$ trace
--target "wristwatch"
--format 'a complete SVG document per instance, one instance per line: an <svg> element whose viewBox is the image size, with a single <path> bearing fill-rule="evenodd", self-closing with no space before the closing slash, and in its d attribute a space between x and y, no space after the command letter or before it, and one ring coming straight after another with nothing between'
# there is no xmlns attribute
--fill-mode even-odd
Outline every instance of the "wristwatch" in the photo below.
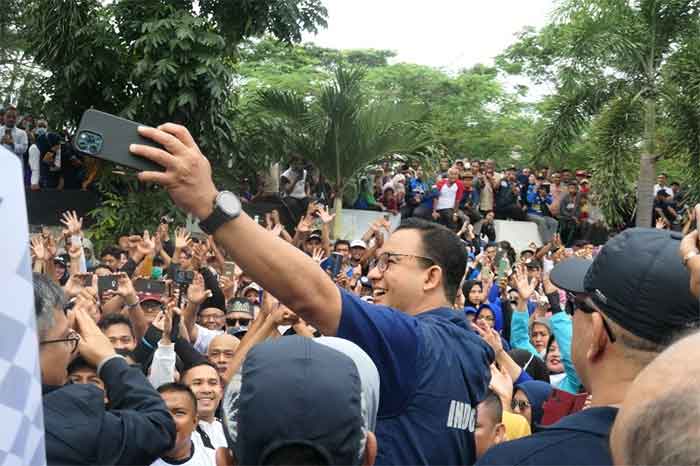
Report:
<svg viewBox="0 0 700 466"><path fill-rule="evenodd" d="M688 261L694 257L699 256L700 254L700 252L696 249L692 251L691 251L684 256L683 259L683 265L686 266L687 266Z"/></svg>
<svg viewBox="0 0 700 466"><path fill-rule="evenodd" d="M222 225L239 217L242 211L242 206L238 196L231 192L227 191L221 191L217 196L214 202L214 209L210 216L199 222L199 226L207 235L213 235Z"/></svg>

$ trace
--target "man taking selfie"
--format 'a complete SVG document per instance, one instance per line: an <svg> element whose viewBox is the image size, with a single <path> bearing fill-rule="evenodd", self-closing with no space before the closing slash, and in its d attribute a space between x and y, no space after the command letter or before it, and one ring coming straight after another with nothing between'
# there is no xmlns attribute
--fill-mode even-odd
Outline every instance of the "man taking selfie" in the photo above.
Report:
<svg viewBox="0 0 700 466"><path fill-rule="evenodd" d="M158 128L139 128L141 135L162 145L164 149L132 144L131 152L164 166L166 172L144 172L138 175L141 181L157 183L166 188L176 205L200 219L200 227L226 249L234 261L265 289L325 335L341 337L353 341L371 357L380 374L380 401L376 434L380 446L376 464L472 464L475 459L474 427L476 406L487 391L494 353L472 330L464 315L451 309L466 268L464 248L454 233L434 223L411 219L403 223L390 237L379 252L379 260L368 276L372 283L376 305L368 303L336 286L311 258L281 239L264 234L262 228L242 211L240 201L235 194L217 190L211 178L211 167L185 127L166 123Z"/></svg>

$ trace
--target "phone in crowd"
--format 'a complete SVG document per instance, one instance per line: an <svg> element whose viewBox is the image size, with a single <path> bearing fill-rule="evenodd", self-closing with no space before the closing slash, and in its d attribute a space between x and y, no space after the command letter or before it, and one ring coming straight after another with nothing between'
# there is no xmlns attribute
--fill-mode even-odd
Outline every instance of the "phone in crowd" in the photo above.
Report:
<svg viewBox="0 0 700 466"><path fill-rule="evenodd" d="M504 257L500 257L502 258L498 261L498 269L497 274L499 279L503 279L508 277L508 273L510 266L508 259Z"/></svg>
<svg viewBox="0 0 700 466"><path fill-rule="evenodd" d="M91 273L87 273L85 274L78 274L77 276L79 279L83 287L90 287L92 286L93 274Z"/></svg>
<svg viewBox="0 0 700 466"><path fill-rule="evenodd" d="M179 329L181 317L180 315L174 312L173 311L172 318L171 340L172 341L178 340L177 339L179 335Z"/></svg>
<svg viewBox="0 0 700 466"><path fill-rule="evenodd" d="M134 287L137 292L164 295L168 295L167 285L165 281L139 278L134 281Z"/></svg>
<svg viewBox="0 0 700 466"><path fill-rule="evenodd" d="M131 154L128 147L132 144L138 144L161 148L160 145L139 135L137 129L141 124L113 115L90 108L83 113L73 144L75 149L81 153L97 158L105 160L140 171L166 171L163 167L147 159Z"/></svg>
<svg viewBox="0 0 700 466"><path fill-rule="evenodd" d="M334 279L340 274L343 260L343 255L334 251L329 258L330 262L330 266L329 268L331 272L331 277Z"/></svg>
<svg viewBox="0 0 700 466"><path fill-rule="evenodd" d="M235 273L236 265L235 263L230 261L225 261L227 262L224 262L223 272L225 276L229 278L233 278Z"/></svg>
<svg viewBox="0 0 700 466"><path fill-rule="evenodd" d="M105 275L107 276L102 276L98 278L98 291L100 295L109 290L116 291L118 287L118 275Z"/></svg>
<svg viewBox="0 0 700 466"><path fill-rule="evenodd" d="M555 388L543 405L543 416L541 421L541 425L546 426L556 423L562 418L568 415L582 411L589 393L572 394Z"/></svg>

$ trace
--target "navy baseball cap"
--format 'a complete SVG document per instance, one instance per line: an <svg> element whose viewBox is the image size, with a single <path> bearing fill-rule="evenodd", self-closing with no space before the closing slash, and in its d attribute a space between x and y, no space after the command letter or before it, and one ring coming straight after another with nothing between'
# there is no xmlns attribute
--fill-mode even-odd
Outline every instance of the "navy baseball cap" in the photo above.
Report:
<svg viewBox="0 0 700 466"><path fill-rule="evenodd" d="M263 464L282 448L297 446L310 448L329 465L358 465L362 461L366 435L362 413L362 381L355 362L345 354L301 336L288 336L256 345L247 356L242 370L240 395L232 414L237 426L237 434L234 449L238 464L245 465Z"/></svg>
<svg viewBox="0 0 700 466"><path fill-rule="evenodd" d="M563 261L554 267L550 275L551 280L557 287L576 294L587 293L606 315L620 326L636 336L658 344L666 344L681 331L697 327L700 323L700 311L697 298L692 295L689 287L690 277L678 253L682 235L666 230L643 228L627 229L606 243L593 261L574 257Z"/></svg>

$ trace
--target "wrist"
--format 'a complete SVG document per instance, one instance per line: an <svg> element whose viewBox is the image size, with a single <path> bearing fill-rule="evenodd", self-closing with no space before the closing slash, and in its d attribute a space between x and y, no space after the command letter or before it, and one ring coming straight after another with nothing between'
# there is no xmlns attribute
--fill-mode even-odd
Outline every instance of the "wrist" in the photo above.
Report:
<svg viewBox="0 0 700 466"><path fill-rule="evenodd" d="M196 207L192 209L192 214L201 221L206 219L213 213L214 209L215 202L219 192L216 188L212 186L212 189L207 193L202 196L202 201Z"/></svg>
<svg viewBox="0 0 700 466"><path fill-rule="evenodd" d="M129 294L124 296L123 298L126 306L130 308L133 308L139 305L139 299L135 292L133 292Z"/></svg>

